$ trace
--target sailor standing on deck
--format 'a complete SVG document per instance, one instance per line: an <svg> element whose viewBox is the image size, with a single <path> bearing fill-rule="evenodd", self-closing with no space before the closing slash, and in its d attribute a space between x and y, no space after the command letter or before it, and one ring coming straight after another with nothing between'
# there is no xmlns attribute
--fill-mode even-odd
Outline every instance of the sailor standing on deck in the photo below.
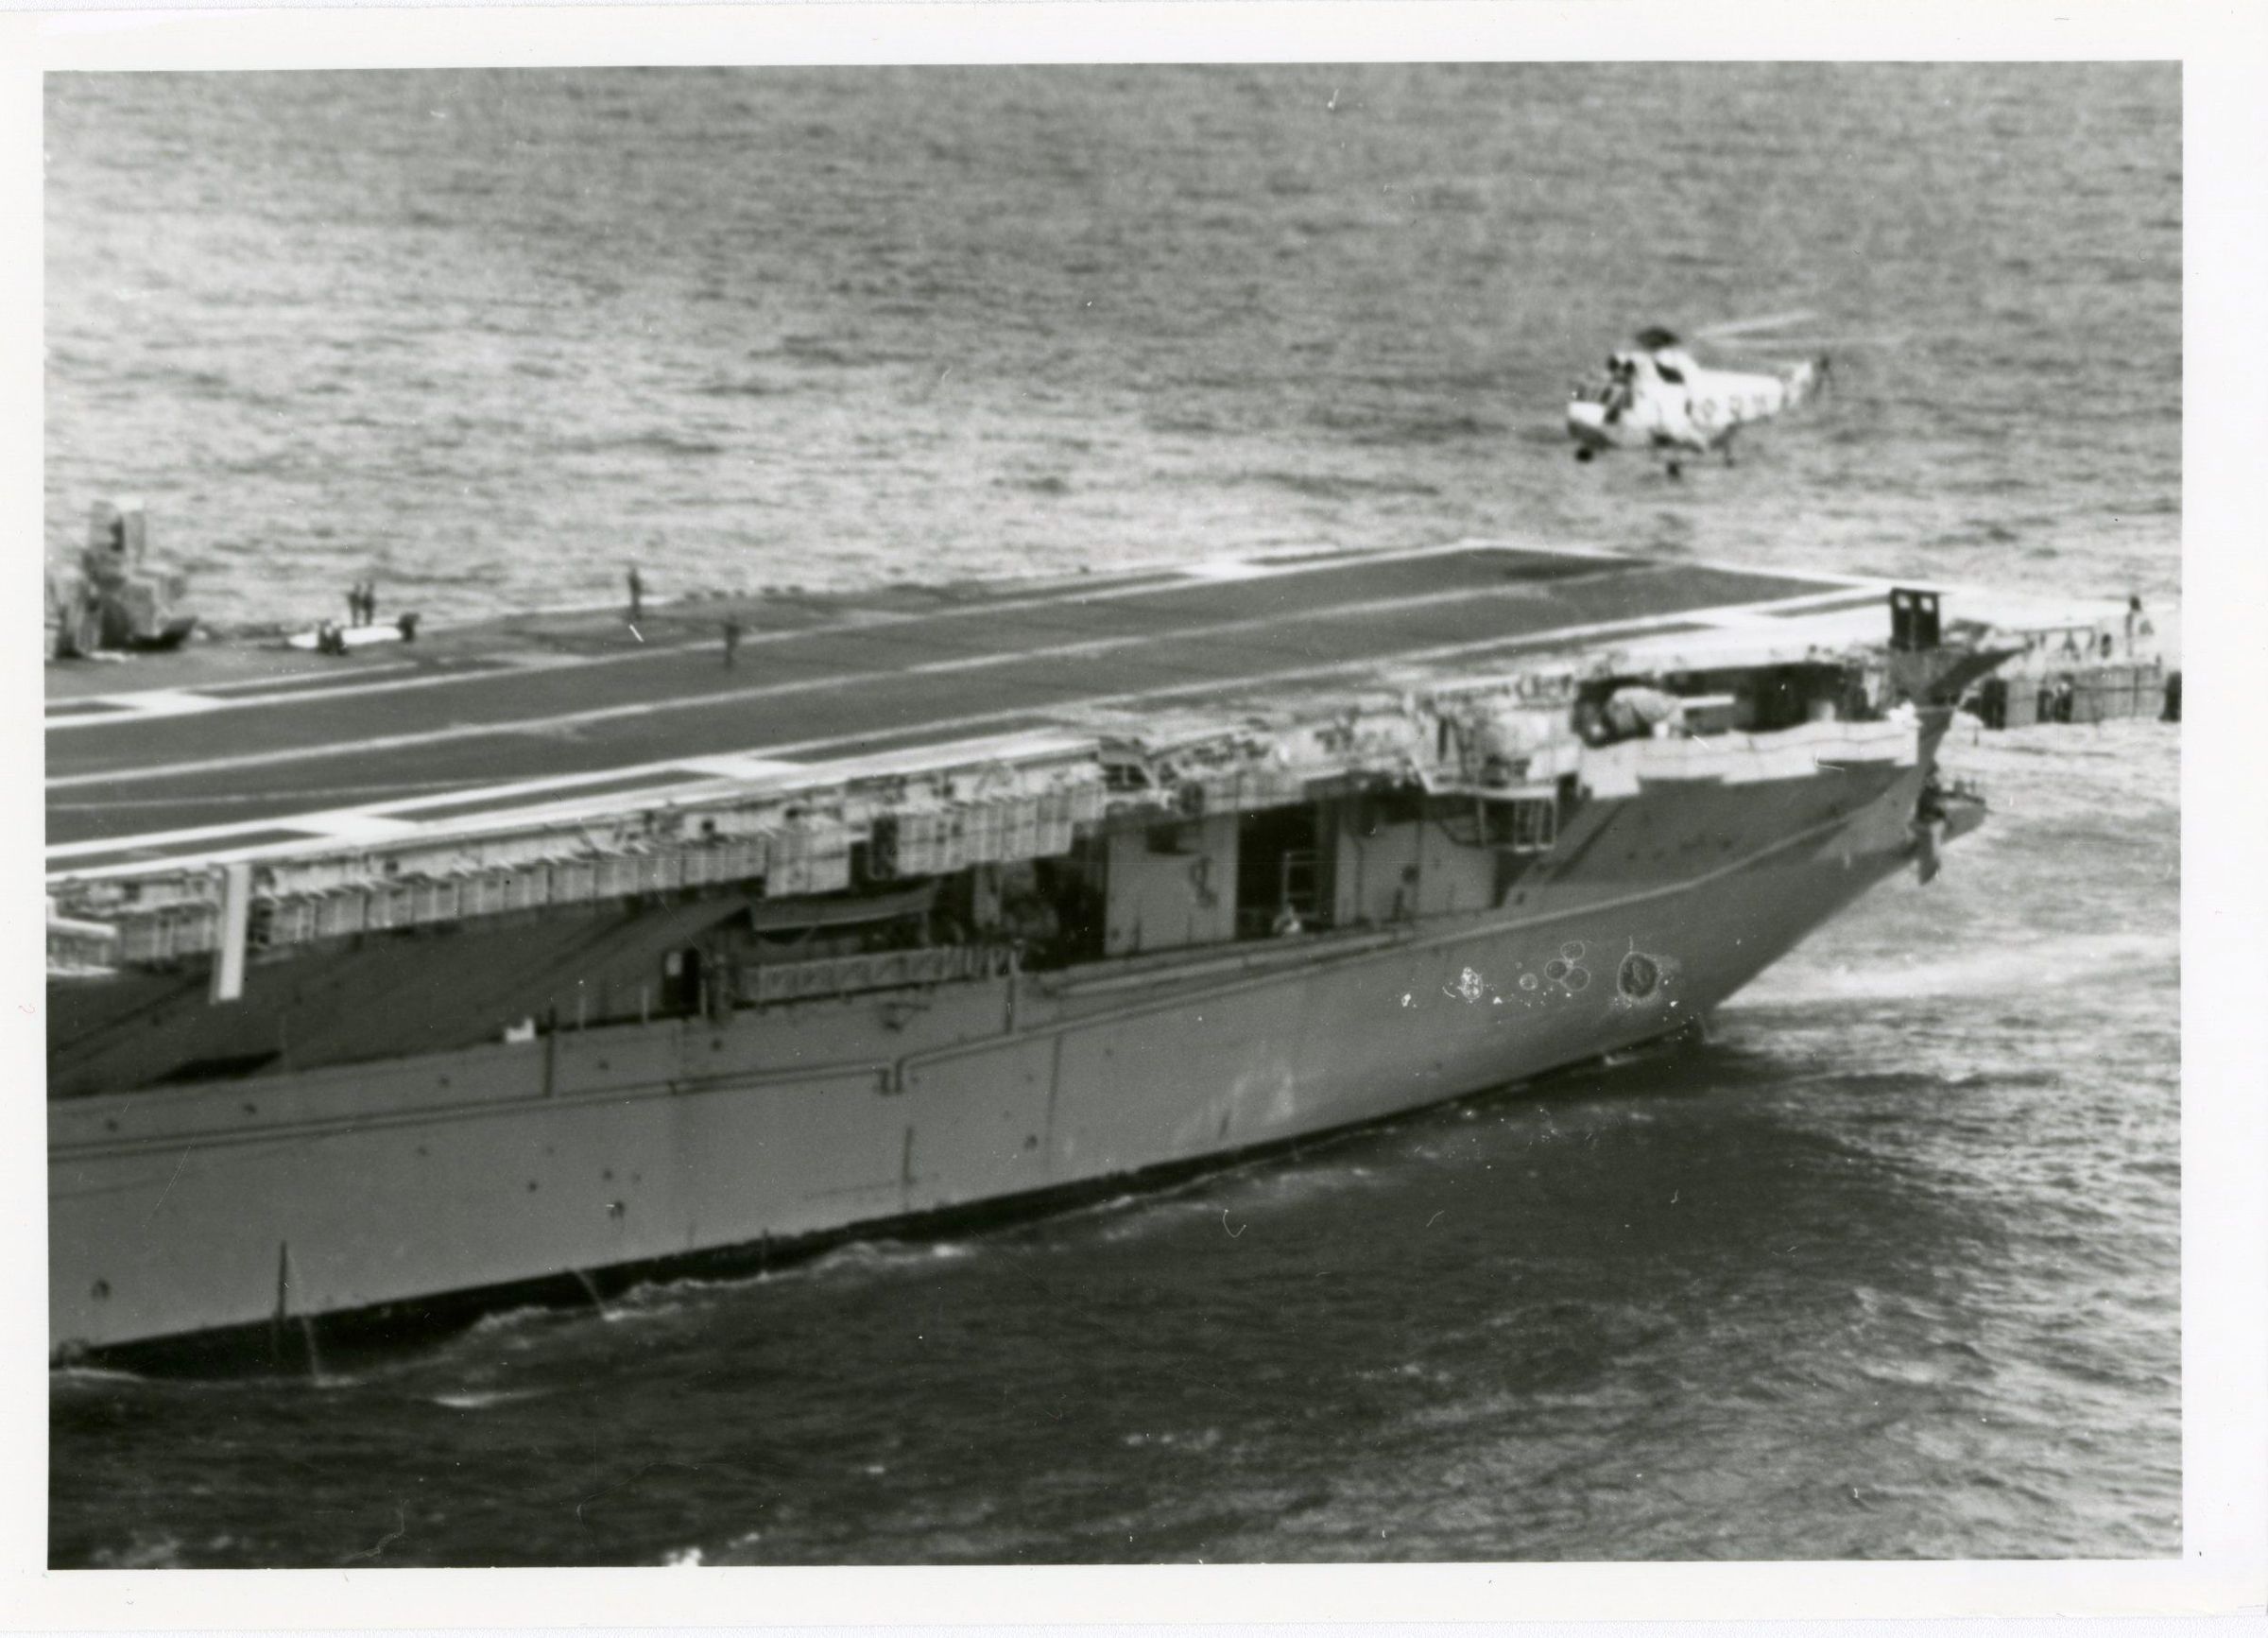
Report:
<svg viewBox="0 0 2268 1638"><path fill-rule="evenodd" d="M642 618L644 584L642 577L637 567L633 565L627 570L627 580L629 598L629 619L633 624Z"/></svg>
<svg viewBox="0 0 2268 1638"><path fill-rule="evenodd" d="M2124 622L2127 653L2131 656L2136 652L2138 637L2154 633L2146 615L2142 600L2138 594L2131 594Z"/></svg>
<svg viewBox="0 0 2268 1638"><path fill-rule="evenodd" d="M1947 821L1947 809L1943 791L1933 768L1926 777L1918 794L1913 829L1918 853L1917 872L1919 881L1926 885L1939 873L1940 859Z"/></svg>

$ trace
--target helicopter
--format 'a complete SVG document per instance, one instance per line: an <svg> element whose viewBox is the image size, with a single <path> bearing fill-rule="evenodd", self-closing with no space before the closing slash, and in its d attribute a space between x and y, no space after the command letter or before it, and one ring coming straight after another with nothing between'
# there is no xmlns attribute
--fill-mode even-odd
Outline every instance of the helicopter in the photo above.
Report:
<svg viewBox="0 0 2268 1638"><path fill-rule="evenodd" d="M1578 384L1567 406L1566 420L1578 461L1589 462L1602 450L1631 448L1661 451L1670 478L1680 476L1684 458L1722 450L1729 463L1733 438L1742 426L1776 416L1801 404L1829 377L1830 362L1823 352L1762 371L1737 371L1701 366L1675 333L1658 326L1640 331L1631 347L1609 354L1604 373ZM1693 332L1699 343L1736 347L1747 344L1747 338L1801 323L1813 316L1801 312L1728 322Z"/></svg>

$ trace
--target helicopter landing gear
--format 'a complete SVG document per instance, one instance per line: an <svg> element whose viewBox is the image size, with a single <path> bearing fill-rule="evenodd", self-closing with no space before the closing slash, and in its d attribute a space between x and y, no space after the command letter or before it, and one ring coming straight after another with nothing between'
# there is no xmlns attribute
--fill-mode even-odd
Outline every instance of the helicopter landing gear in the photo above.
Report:
<svg viewBox="0 0 2268 1638"><path fill-rule="evenodd" d="M1579 447L1574 453L1574 459L1579 463L1588 464L1593 460L1595 453L1590 447Z"/></svg>

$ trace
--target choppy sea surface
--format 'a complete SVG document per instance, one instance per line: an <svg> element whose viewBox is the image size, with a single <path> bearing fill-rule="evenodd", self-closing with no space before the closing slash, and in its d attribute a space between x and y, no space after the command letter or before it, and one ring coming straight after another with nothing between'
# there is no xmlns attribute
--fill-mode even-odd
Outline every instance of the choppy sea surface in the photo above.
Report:
<svg viewBox="0 0 2268 1638"><path fill-rule="evenodd" d="M137 493L218 626L311 622L360 577L431 618L611 596L633 560L658 592L1063 571L1295 545L1419 544L1475 534L2160 598L2179 591L2181 93L2173 66L1554 67L1112 69L50 77L47 95L47 547L69 554L95 495ZM184 1383L70 1370L53 1376L50 1554L57 1565L2166 1556L2179 1551L2177 731L2125 724L1991 735L1951 750L1997 806L1933 887L1888 883L1728 1005L1698 1054L1496 1094L1152 1194L961 1239L850 1248L763 1279L641 1289L603 1312L508 1312L429 1349L308 1382ZM1678 482L1626 457L1576 467L1557 426L1566 383L1630 332L1806 308L1837 358L1831 396Z"/></svg>

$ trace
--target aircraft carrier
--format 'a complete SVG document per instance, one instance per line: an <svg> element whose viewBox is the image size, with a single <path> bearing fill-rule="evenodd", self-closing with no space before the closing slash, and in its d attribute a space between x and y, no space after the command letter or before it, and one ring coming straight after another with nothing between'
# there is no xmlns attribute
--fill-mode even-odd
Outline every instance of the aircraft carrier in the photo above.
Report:
<svg viewBox="0 0 2268 1638"><path fill-rule="evenodd" d="M1465 541L1430 549L1252 558L1046 583L918 588L530 614L326 655L215 642L119 663L51 665L46 732L51 1354L318 1359L328 1337L376 1334L523 1292L582 1290L938 1216L1030 1203L1384 1117L1682 1032L1843 905L1981 819L1982 802L1933 772L1951 699L2012 647L1956 595L1857 578Z"/></svg>

